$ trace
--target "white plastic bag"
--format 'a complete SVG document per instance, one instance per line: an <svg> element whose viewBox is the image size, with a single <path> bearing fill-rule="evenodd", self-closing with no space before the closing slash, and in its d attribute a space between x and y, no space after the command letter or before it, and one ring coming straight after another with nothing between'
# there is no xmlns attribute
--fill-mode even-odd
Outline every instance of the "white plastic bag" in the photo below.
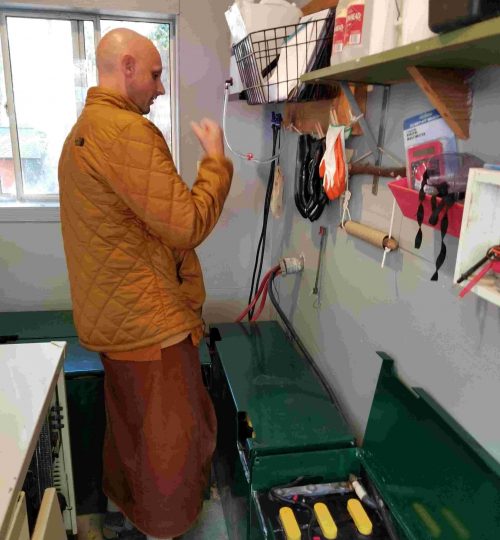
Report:
<svg viewBox="0 0 500 540"><path fill-rule="evenodd" d="M225 13L226 19L231 33L233 44L237 43L251 33L281 26L297 24L302 16L302 12L296 5L285 0L262 0L258 4L248 0L237 0Z"/></svg>

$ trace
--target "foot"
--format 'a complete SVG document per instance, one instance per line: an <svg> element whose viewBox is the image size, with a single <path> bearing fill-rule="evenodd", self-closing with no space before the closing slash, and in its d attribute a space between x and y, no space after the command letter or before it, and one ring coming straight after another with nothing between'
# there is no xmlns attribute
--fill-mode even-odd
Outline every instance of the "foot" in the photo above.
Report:
<svg viewBox="0 0 500 540"><path fill-rule="evenodd" d="M125 528L125 519L124 515L120 512L106 512L104 518L103 527L109 530L117 533L122 532Z"/></svg>

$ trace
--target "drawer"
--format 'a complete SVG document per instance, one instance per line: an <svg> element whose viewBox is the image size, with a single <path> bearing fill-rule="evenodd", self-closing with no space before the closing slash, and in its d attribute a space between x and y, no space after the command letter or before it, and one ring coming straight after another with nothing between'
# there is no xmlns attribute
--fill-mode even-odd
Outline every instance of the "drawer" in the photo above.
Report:
<svg viewBox="0 0 500 540"><path fill-rule="evenodd" d="M25 492L20 492L14 508L10 525L7 531L6 540L30 540L25 496Z"/></svg>
<svg viewBox="0 0 500 540"><path fill-rule="evenodd" d="M32 538L32 540L67 540L66 531L59 504L56 489L54 488L49 488L45 490Z"/></svg>

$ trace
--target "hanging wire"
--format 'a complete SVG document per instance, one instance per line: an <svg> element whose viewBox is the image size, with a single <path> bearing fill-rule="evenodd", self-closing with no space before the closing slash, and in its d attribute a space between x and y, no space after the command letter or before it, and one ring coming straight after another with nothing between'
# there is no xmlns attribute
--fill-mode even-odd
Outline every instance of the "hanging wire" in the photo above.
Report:
<svg viewBox="0 0 500 540"><path fill-rule="evenodd" d="M227 138L226 131L226 126L227 106L229 94L229 88L232 83L226 80L225 87L224 97L223 118L222 120L223 128L224 139L227 146L231 152L239 157L248 161L252 161L259 164L268 164L273 162L279 159L280 153L279 151L271 157L267 159L260 160L254 157L252 153L243 154L233 149L229 142Z"/></svg>

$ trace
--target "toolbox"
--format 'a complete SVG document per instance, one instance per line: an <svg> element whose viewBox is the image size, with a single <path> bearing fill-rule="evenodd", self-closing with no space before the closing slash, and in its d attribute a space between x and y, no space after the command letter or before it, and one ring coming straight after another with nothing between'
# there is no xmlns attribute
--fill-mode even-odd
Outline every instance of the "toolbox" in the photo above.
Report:
<svg viewBox="0 0 500 540"><path fill-rule="evenodd" d="M213 395L219 423L219 435L216 456L216 473L230 539L322 540L326 538L387 540L494 540L500 537L500 465L422 389L408 387L398 377L391 359L381 352L382 365L362 446L356 447L339 410L331 403L302 356L298 354L277 323L217 325L220 336L212 336ZM352 478L357 478L368 494L371 506L361 502L370 527L365 530L357 515L348 510L349 499L359 500L352 487ZM338 487L337 492L320 496L291 495L305 485L320 487L329 483ZM337 529L334 535L324 518L324 508ZM319 513L322 524L313 518L316 503L323 503ZM289 489L286 497L275 497L283 489Z"/></svg>
<svg viewBox="0 0 500 540"><path fill-rule="evenodd" d="M325 468L334 467L347 474L356 458L355 440L344 418L305 359L294 347L276 321L254 324L225 323L211 327L212 378L211 392L218 419L218 437L215 461L215 471L229 536L231 540L263 537L258 520L251 518L254 498L259 490L287 482L301 475L304 470L313 475L322 475Z"/></svg>

